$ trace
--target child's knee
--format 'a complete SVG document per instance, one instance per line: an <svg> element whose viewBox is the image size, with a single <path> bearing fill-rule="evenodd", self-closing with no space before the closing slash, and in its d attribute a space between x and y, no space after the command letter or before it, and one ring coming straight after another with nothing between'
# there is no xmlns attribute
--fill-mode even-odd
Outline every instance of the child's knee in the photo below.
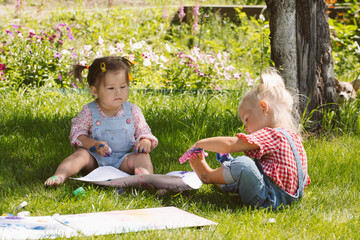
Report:
<svg viewBox="0 0 360 240"><path fill-rule="evenodd" d="M224 187L225 191L227 188L228 190L239 194L246 205L253 201L258 201L257 197L263 198L265 187L265 183L263 177L263 175L257 167L253 159L245 156L236 158L228 164L227 164L230 170L232 178L235 179L233 183L229 182L230 185L225 185Z"/></svg>
<svg viewBox="0 0 360 240"><path fill-rule="evenodd" d="M250 158L245 156L240 156L242 157L237 157L232 161L225 165L229 168L234 179L236 179L240 177L245 177L248 175L258 175L260 174L259 170L256 165L253 159Z"/></svg>

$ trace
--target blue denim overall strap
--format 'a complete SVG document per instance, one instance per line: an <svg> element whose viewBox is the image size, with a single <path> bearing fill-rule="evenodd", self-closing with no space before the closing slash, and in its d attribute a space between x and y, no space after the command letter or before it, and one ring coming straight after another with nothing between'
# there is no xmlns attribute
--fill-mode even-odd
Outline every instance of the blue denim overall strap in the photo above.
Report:
<svg viewBox="0 0 360 240"><path fill-rule="evenodd" d="M274 128L277 130L281 132L287 139L288 140L294 155L296 161L298 177L298 189L294 196L294 197L298 198L302 198L305 184L307 177L307 169L304 175L301 161L300 158L300 156L297 150L294 142L291 137L289 133L284 130L280 128Z"/></svg>
<svg viewBox="0 0 360 240"><path fill-rule="evenodd" d="M93 127L92 134L94 139L100 141L106 141L112 150L111 157L119 158L130 151L133 148L135 140L134 138L135 128L133 123L130 103L126 102L122 105L123 109L124 115L123 117L109 117L105 118L101 117L98 107L95 101L88 104L92 114L93 122Z"/></svg>

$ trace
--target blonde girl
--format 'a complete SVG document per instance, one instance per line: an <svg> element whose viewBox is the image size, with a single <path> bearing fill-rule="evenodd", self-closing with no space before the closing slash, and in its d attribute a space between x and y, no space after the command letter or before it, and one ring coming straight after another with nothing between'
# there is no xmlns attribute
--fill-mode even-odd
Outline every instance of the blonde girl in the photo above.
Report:
<svg viewBox="0 0 360 240"><path fill-rule="evenodd" d="M239 195L245 205L256 207L277 209L289 204L302 197L304 189L311 181L307 173L307 157L299 135L297 127L292 116L293 99L291 95L286 89L282 77L274 70L270 69L262 74L260 83L244 95L238 109L239 115L245 126L246 134L240 133L233 137L216 137L199 140L187 153L191 152L189 159L192 168L203 182L207 184L218 184L224 192L233 192ZM217 160L223 165L215 169L210 168L205 159L204 150L220 153L244 152L245 156L233 158L228 154L217 154Z"/></svg>
<svg viewBox="0 0 360 240"><path fill-rule="evenodd" d="M72 73L76 79L82 80L82 71L88 69L87 81L90 87L92 93L96 99L92 102L84 106L76 118L72 119L70 138L71 145L75 148L75 152L61 162L52 177L48 178L45 182L46 186L62 184L66 179L82 171L86 174L99 166L112 166L130 174L153 174L153 168L149 153L156 147L158 142L156 137L152 135L151 131L139 107L127 101L128 97L130 70L132 66L131 62L124 57L112 56L95 59L90 66L77 64L73 68Z"/></svg>

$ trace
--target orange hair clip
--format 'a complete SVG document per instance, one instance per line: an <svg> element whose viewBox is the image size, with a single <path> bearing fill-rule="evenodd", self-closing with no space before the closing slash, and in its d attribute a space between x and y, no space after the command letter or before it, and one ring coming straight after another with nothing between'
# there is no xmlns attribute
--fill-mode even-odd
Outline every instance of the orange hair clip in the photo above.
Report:
<svg viewBox="0 0 360 240"><path fill-rule="evenodd" d="M85 65L86 69L89 69L89 65Z"/></svg>

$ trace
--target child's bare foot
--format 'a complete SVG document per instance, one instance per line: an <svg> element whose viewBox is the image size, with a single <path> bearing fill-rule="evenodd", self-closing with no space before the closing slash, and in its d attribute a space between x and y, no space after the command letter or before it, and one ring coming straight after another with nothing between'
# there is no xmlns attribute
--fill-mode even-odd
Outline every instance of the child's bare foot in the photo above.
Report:
<svg viewBox="0 0 360 240"><path fill-rule="evenodd" d="M150 174L148 170L144 168L140 167L136 168L135 167L134 174L137 175L148 175Z"/></svg>
<svg viewBox="0 0 360 240"><path fill-rule="evenodd" d="M64 182L64 178L61 176L57 176L55 175L51 177L46 180L44 184L46 185L44 186L56 186L62 184Z"/></svg>
<svg viewBox="0 0 360 240"><path fill-rule="evenodd" d="M223 167L221 167L214 169L210 168L210 167L203 156L197 156L197 157L190 159L189 160L191 166L193 170L194 170L201 181L206 184L224 184L226 183L223 176Z"/></svg>
<svg viewBox="0 0 360 240"><path fill-rule="evenodd" d="M212 170L207 163L204 157L202 156L197 156L197 157L190 159L189 160L191 168L195 171L198 176L203 183L209 183L208 175L211 170Z"/></svg>

